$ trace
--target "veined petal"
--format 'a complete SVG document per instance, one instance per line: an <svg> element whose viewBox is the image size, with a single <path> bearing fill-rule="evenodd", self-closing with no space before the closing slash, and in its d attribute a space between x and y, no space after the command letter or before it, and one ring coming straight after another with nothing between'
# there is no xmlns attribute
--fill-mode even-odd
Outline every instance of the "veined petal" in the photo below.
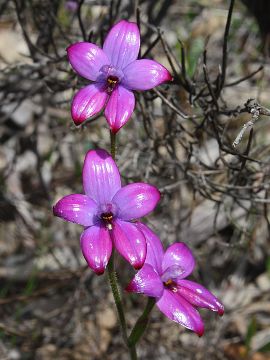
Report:
<svg viewBox="0 0 270 360"><path fill-rule="evenodd" d="M111 61L112 65L120 69L122 69L127 65L133 61L137 59L139 51L140 45L140 35L138 27L135 23L122 20L112 27L106 38L103 46L103 50Z"/></svg>
<svg viewBox="0 0 270 360"><path fill-rule="evenodd" d="M75 71L81 76L89 80L93 81L97 80L97 79L100 74L99 72L102 66L109 64L111 64L107 56L103 50L96 45L91 43L85 42L79 42L69 46L67 49L67 53L69 61Z"/></svg>
<svg viewBox="0 0 270 360"><path fill-rule="evenodd" d="M224 312L224 307L220 301L209 291L205 288L199 284L188 280L178 280L177 285L178 293L194 306L209 309L213 311L217 311L220 316L222 316Z"/></svg>
<svg viewBox="0 0 270 360"><path fill-rule="evenodd" d="M71 114L75 124L78 125L82 123L82 122L100 112L104 106L109 95L104 90L104 85L100 84L91 84L79 90L75 95L72 101Z"/></svg>
<svg viewBox="0 0 270 360"><path fill-rule="evenodd" d="M173 281L177 281L177 279L182 278L183 274L184 272L185 274L185 269L182 268L184 267L177 265L171 265L164 271L161 277L163 283L167 283L169 281L170 283L171 279Z"/></svg>
<svg viewBox="0 0 270 360"><path fill-rule="evenodd" d="M192 273L193 270L195 265L195 261L191 251L184 243L180 242L179 243L175 243L170 246L166 251L163 258L162 267L163 273L169 268L177 266L177 267L182 269L182 273L178 275L178 279L182 279L188 276Z"/></svg>
<svg viewBox="0 0 270 360"><path fill-rule="evenodd" d="M138 222L137 227L141 230L145 237L147 245L147 253L145 261L145 263L150 264L157 272L161 277L162 273L162 262L164 254L164 252L162 244L159 238L149 227L142 223Z"/></svg>
<svg viewBox="0 0 270 360"><path fill-rule="evenodd" d="M135 98L134 94L130 91L124 88L123 86L119 85L113 91L106 106L105 111L105 116L110 127L112 132L116 133L123 126L124 126L131 116L134 110L135 104Z"/></svg>
<svg viewBox="0 0 270 360"><path fill-rule="evenodd" d="M202 336L204 332L204 325L200 315L198 311L182 297L176 293L166 289L164 289L163 295L156 304L162 313L170 319L197 333L200 336Z"/></svg>
<svg viewBox="0 0 270 360"><path fill-rule="evenodd" d="M129 220L136 219L142 217L146 215L154 209L160 199L160 194L156 187L145 183L134 183L123 187L114 195L113 202L118 206L118 217L123 220Z"/></svg>
<svg viewBox="0 0 270 360"><path fill-rule="evenodd" d="M146 243L145 238L142 232L137 228L135 224L123 221L118 219L113 223L112 236L114 245L119 253L136 269L140 269L143 265L145 260L146 254Z"/></svg>
<svg viewBox="0 0 270 360"><path fill-rule="evenodd" d="M154 60L142 59L141 60L137 60L131 63L123 69L124 77L122 81L122 85L129 89L134 90L148 90L153 88L164 82L172 80L172 76L166 68Z"/></svg>
<svg viewBox="0 0 270 360"><path fill-rule="evenodd" d="M96 202L89 198L88 196L80 194L72 194L66 196L59 200L53 208L54 215L62 218L65 220L79 224L85 226L92 226L96 222L95 219L97 211L97 206Z"/></svg>
<svg viewBox="0 0 270 360"><path fill-rule="evenodd" d="M104 273L106 267L111 255L112 249L112 244L109 232L105 227L99 226L93 226L88 228L82 233L81 238L81 247L83 255L89 266L96 274L100 275Z"/></svg>
<svg viewBox="0 0 270 360"><path fill-rule="evenodd" d="M83 168L83 184L84 190L87 195L93 199L100 205L104 205L109 204L115 194L121 187L121 181L119 171L114 160L112 158L106 151L101 149L99 150L90 150L86 155Z"/></svg>
<svg viewBox="0 0 270 360"><path fill-rule="evenodd" d="M164 287L159 275L157 273L153 268L152 266L148 264L144 264L144 265L140 271L136 273L135 277L133 279L126 288L126 291L140 293L150 297L160 298L161 297L163 293Z"/></svg>

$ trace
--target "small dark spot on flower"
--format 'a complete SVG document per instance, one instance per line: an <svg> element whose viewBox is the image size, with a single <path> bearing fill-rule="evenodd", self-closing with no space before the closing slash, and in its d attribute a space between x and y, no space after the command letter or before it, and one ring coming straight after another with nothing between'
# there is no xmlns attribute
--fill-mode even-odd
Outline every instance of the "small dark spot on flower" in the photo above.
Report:
<svg viewBox="0 0 270 360"><path fill-rule="evenodd" d="M107 80L108 87L107 90L108 93L111 93L119 82L119 81L118 77L114 76L113 77L112 75L108 77Z"/></svg>

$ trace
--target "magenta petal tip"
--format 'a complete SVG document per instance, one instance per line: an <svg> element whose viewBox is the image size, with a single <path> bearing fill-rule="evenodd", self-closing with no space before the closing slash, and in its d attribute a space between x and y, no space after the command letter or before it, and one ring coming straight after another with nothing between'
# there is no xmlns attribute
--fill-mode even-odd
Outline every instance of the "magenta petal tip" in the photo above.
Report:
<svg viewBox="0 0 270 360"><path fill-rule="evenodd" d="M204 333L204 327L202 327L196 331L196 334L199 336L197 337L202 337Z"/></svg>
<svg viewBox="0 0 270 360"><path fill-rule="evenodd" d="M95 273L99 275L103 274L109 261L112 251L112 244L109 233L105 227L93 226L88 228L82 233L81 238L81 249L84 257L89 266Z"/></svg>
<svg viewBox="0 0 270 360"><path fill-rule="evenodd" d="M136 269L140 269L143 265L145 261L146 253L146 241L144 236L142 232L137 228L135 224L118 219L113 223L112 237L114 245L119 253Z"/></svg>
<svg viewBox="0 0 270 360"><path fill-rule="evenodd" d="M123 127L130 118L134 110L135 104L135 97L133 93L124 87L120 85L113 91L106 105L105 110L105 116L108 123L112 132L115 134Z"/></svg>
<svg viewBox="0 0 270 360"><path fill-rule="evenodd" d="M139 262L141 263L137 262L134 264L133 265L134 269L136 270L140 270L144 264L144 263Z"/></svg>
<svg viewBox="0 0 270 360"><path fill-rule="evenodd" d="M113 199L118 208L121 209L118 214L119 218L123 220L128 220L137 219L142 217L153 211L155 207L160 199L160 193L157 188L149 184L143 183L134 183L125 186L120 190L116 194Z"/></svg>
<svg viewBox="0 0 270 360"><path fill-rule="evenodd" d="M107 93L105 92L102 84L91 84L79 90L74 96L72 100L71 111L71 115L75 125L79 125L86 120L90 118L100 112L104 106L106 101L108 97Z"/></svg>
<svg viewBox="0 0 270 360"><path fill-rule="evenodd" d="M130 64L123 70L125 75L124 80L124 84L128 89L141 91L144 90L149 90L165 82L173 80L170 73L164 66L153 60L145 59L141 59L135 61Z"/></svg>
<svg viewBox="0 0 270 360"><path fill-rule="evenodd" d="M96 275L100 276L104 274L105 270L106 269L94 269L94 271L96 274Z"/></svg>
<svg viewBox="0 0 270 360"><path fill-rule="evenodd" d="M221 318L224 314L224 307L221 303L220 306L218 309L218 314Z"/></svg>
<svg viewBox="0 0 270 360"><path fill-rule="evenodd" d="M133 281L132 281L126 286L125 291L130 292L136 292L136 286L135 286Z"/></svg>
<svg viewBox="0 0 270 360"><path fill-rule="evenodd" d="M146 251L145 251L143 256L142 252L142 250L140 254L139 252L136 258L133 257L133 256L128 259L128 260L133 268L137 271L141 269L145 263Z"/></svg>

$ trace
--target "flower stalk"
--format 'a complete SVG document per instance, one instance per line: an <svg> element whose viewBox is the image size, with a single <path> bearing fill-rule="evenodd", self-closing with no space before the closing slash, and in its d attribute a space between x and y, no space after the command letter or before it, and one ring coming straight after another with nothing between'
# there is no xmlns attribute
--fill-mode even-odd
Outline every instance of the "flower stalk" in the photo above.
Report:
<svg viewBox="0 0 270 360"><path fill-rule="evenodd" d="M110 132L111 148L111 155L114 160L115 160L116 154L116 133L115 133L111 131Z"/></svg>
<svg viewBox="0 0 270 360"><path fill-rule="evenodd" d="M149 316L156 302L155 298L153 298L149 297L147 303L143 312L141 316L140 316L132 330L132 331L128 339L128 346L131 347L135 347L135 346L142 336L144 332L145 331L149 321Z"/></svg>
<svg viewBox="0 0 270 360"><path fill-rule="evenodd" d="M117 311L122 333L123 338L126 344L128 343L128 338L127 333L126 322L123 307L121 298L120 293L118 288L117 277L114 267L114 253L112 253L112 255L108 264L108 276L113 296Z"/></svg>
<svg viewBox="0 0 270 360"><path fill-rule="evenodd" d="M114 300L117 310L120 324L123 338L126 344L128 343L128 339L127 332L125 316L122 303L120 294L118 286L117 277L114 267L114 252L113 250L110 260L108 264L108 276L113 296ZM114 160L115 160L116 152L116 135L114 132L110 131L111 147L111 155Z"/></svg>
<svg viewBox="0 0 270 360"><path fill-rule="evenodd" d="M135 346L130 346L128 342L127 329L125 316L122 302L121 297L118 286L117 275L114 266L114 253L113 251L110 260L108 264L108 276L115 304L117 311L123 338L124 341L129 350L131 360L137 360L137 355ZM110 130L111 150L111 155L114 160L116 156L116 133Z"/></svg>

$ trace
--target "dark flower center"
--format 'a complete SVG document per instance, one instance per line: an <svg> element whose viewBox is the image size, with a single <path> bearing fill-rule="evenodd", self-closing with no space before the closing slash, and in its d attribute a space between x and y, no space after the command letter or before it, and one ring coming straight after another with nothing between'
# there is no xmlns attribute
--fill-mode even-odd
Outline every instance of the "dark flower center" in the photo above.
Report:
<svg viewBox="0 0 270 360"><path fill-rule="evenodd" d="M112 230L112 226L113 214L112 212L105 212L100 215L102 220L103 220L106 226L109 230Z"/></svg>
<svg viewBox="0 0 270 360"><path fill-rule="evenodd" d="M110 94L114 89L119 82L119 78L116 76L110 75L109 77L108 75L107 82L107 92Z"/></svg>
<svg viewBox="0 0 270 360"><path fill-rule="evenodd" d="M163 282L164 286L170 290L174 292L178 291L177 290L177 284L171 279L169 279L165 282Z"/></svg>

